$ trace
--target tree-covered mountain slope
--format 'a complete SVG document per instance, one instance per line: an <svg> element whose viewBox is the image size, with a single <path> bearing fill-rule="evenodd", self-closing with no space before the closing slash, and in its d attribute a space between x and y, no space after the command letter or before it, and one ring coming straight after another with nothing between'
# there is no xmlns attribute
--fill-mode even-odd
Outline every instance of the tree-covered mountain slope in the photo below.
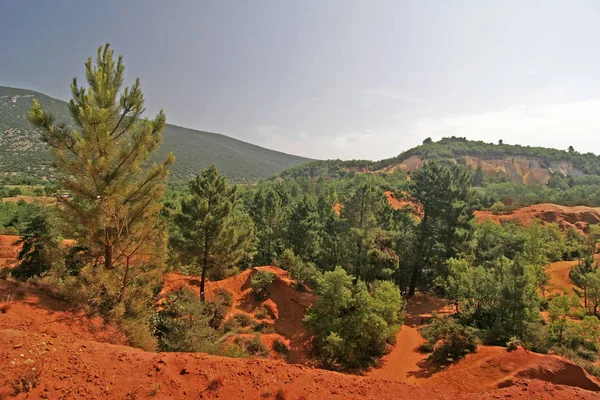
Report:
<svg viewBox="0 0 600 400"><path fill-rule="evenodd" d="M417 169L428 160L437 160L451 164L459 164L471 167L474 171L478 170L493 181L507 181L526 184L547 184L556 172L568 177L600 176L600 157L591 153L582 154L572 149L566 151L549 148L487 143L480 141L471 141L464 138L450 137L434 142L427 138L421 145L404 152L396 157L379 161L357 160L346 161L336 160L317 161L288 169L279 175L283 177L328 177L342 176L353 171L359 172L392 173L396 171L412 171Z"/></svg>
<svg viewBox="0 0 600 400"><path fill-rule="evenodd" d="M184 128L179 126L167 124L163 136L164 141L156 157L161 160L171 150L177 159L172 169L172 176L174 180L186 179L213 164L226 176L235 182L253 182L270 177L290 167L311 161L306 158L271 150L244 142L224 135ZM53 112L58 121L71 121L67 103L34 91L0 86L0 174L5 175L26 176L36 178L53 178L53 172L50 167L50 153L39 139L39 134L27 120L27 113L36 98L44 108Z"/></svg>

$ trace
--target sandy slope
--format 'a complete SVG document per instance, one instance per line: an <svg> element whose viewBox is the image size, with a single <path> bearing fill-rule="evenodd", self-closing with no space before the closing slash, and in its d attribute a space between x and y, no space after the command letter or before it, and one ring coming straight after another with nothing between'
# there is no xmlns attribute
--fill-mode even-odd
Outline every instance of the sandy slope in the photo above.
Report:
<svg viewBox="0 0 600 400"><path fill-rule="evenodd" d="M23 284L0 281L0 296L20 292L25 298L15 302L7 312L0 315L0 383L5 395L9 394L13 380L35 367L40 372L40 384L29 394L29 398L68 399L141 399L151 397L161 399L201 398L248 399L274 398L280 389L285 399L436 399L510 398L526 399L537 398L541 399L598 398L595 393L574 388L556 386L546 382L519 379L509 388L476 394L469 394L448 386L419 387L382 379L348 375L295 365L290 365L279 361L230 359L200 354L178 353L152 353L109 342L119 342L123 338L109 327L103 327L100 322L69 311L67 305ZM16 398L27 398L24 393Z"/></svg>

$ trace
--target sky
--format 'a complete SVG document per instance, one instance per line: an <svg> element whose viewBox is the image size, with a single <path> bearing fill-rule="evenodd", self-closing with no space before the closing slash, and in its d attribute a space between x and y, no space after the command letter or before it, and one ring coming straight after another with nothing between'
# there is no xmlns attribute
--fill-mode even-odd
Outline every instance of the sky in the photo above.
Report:
<svg viewBox="0 0 600 400"><path fill-rule="evenodd" d="M314 158L377 159L391 158L431 137L435 140L452 135L493 142L565 148L571 145L578 151L600 153L600 9L598 1L459 1L346 0L198 1L118 0L86 1L0 0L0 85L32 89L66 101L69 97L69 85L73 75L82 78L87 57L95 55L98 46L107 42L125 59L127 85L140 77L149 117L164 108L169 123L223 134L272 149Z"/></svg>

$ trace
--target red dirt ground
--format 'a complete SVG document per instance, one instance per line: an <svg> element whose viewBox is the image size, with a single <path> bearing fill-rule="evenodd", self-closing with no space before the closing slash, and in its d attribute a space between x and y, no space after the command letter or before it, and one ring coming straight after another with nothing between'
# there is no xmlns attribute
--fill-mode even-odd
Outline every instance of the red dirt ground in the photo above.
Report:
<svg viewBox="0 0 600 400"><path fill-rule="evenodd" d="M502 220L516 219L525 226L538 219L546 223L556 223L562 228L573 227L582 231L588 224L596 224L600 223L600 208L596 208L581 206L573 207L561 206L549 203L545 203L517 209L513 213L505 215L495 215L488 211L475 211L475 216L478 221L491 220L498 223Z"/></svg>
<svg viewBox="0 0 600 400"><path fill-rule="evenodd" d="M21 236L4 235L0 235L0 268L4 266L9 263L15 259L19 251L19 247L15 246L15 242L19 240Z"/></svg>
<svg viewBox="0 0 600 400"><path fill-rule="evenodd" d="M233 294L234 303L228 314L227 318L240 313L250 314L254 319L265 321L273 326L276 333L282 336L285 342L290 345L289 361L293 363L307 363L309 359L307 342L311 339L302 322L306 309L316 303L316 298L311 292L299 292L293 286L293 282L288 276L287 272L277 267L265 266L248 270L229 278L214 282L206 282L206 293L207 299L211 299L215 292L220 289L224 289ZM275 274L276 278L268 288L269 298L265 301L257 302L251 292L251 277L259 270L268 270ZM186 276L176 273L171 273L163 276L163 285L162 296L169 292L185 286L199 293L199 287L200 283L198 278ZM260 336L263 343L270 348L276 336L269 334ZM256 313L266 306L270 315L266 318L258 318Z"/></svg>
<svg viewBox="0 0 600 400"><path fill-rule="evenodd" d="M66 304L24 284L4 281L0 281L0 296L21 294L24 298L15 302L5 313L0 313L0 383L4 396L10 396L13 381L34 368L40 373L40 382L30 393L17 395L17 399L32 398L63 399L135 399L147 398L166 399L199 398L249 399L274 398L280 394L286 399L414 399L491 399L504 398L527 399L598 399L597 393L529 378L516 377L512 386L499 390L494 388L485 393L473 393L443 382L438 385L419 387L384 379L348 375L269 360L232 359L201 354L181 353L157 353L147 352L118 344L123 338L110 327L103 327L101 323L69 310Z"/></svg>

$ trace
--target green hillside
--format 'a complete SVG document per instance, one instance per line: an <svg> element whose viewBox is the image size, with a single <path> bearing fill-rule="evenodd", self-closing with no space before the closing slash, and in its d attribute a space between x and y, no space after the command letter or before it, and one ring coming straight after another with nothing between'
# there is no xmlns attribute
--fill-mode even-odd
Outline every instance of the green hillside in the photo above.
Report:
<svg viewBox="0 0 600 400"><path fill-rule="evenodd" d="M458 164L467 165L466 157L472 157L478 160L495 160L521 157L539 162L541 168L545 168L552 172L552 164L563 162L569 163L575 176L600 176L600 157L592 153L580 153L574 150L572 152L550 148L503 144L486 143L482 141L473 141L458 137L442 138L437 142L425 140L423 144L408 150L395 157L378 161L362 160L321 160L293 167L279 174L283 178L341 176L353 170L360 172L384 172L396 166L400 166L408 171L414 168L402 164L412 157L418 157L423 160L429 160L433 159L451 164ZM501 176L496 180L502 180ZM509 180L510 176L505 177Z"/></svg>
<svg viewBox="0 0 600 400"><path fill-rule="evenodd" d="M305 158L271 150L218 134L194 130L168 124L163 135L164 141L156 157L162 158L171 150L178 158L172 169L173 180L185 180L214 163L225 176L236 182L253 182L270 177L290 167L311 161ZM58 100L34 91L0 86L0 174L7 175L26 176L34 178L53 178L53 173L50 167L50 155L45 146L39 139L39 134L27 121L27 112L31 106L33 98L37 99L43 107L51 110L59 121L71 121L66 102Z"/></svg>

